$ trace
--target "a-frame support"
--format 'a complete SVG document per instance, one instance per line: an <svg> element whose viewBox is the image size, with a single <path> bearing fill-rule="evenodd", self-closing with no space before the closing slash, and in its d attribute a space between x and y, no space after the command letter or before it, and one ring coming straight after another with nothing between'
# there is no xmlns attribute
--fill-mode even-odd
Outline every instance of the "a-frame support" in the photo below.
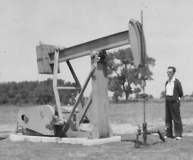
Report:
<svg viewBox="0 0 193 160"><path fill-rule="evenodd" d="M55 51L54 68L54 72L53 87L56 101L59 119L61 121L65 121L61 130L61 132L60 136L70 136L67 133L69 129L76 131L77 131L77 135L80 135L79 127L82 122L82 121L92 102L92 113L94 121L93 127L92 128L90 132L90 134L86 133L87 138L96 139L111 137L113 134L109 124L108 113L108 87L107 70L107 66L105 58L106 58L106 53L105 51L99 52L91 52L91 64L92 68L89 74L83 87L82 89L76 75L69 61L67 61L67 64L75 80L78 87L61 87L57 86L57 77L59 65L58 59L59 53L59 49L56 49ZM72 110L68 119L63 119L59 94L58 89L63 89L67 90L72 89L79 90L80 92L77 101L74 106ZM85 103L84 103L82 99L83 95L84 92L90 79L92 79L92 90L91 94ZM72 119L79 102L81 102L83 107L80 111L76 123L76 127L74 123L73 125ZM75 134L74 131L73 134Z"/></svg>

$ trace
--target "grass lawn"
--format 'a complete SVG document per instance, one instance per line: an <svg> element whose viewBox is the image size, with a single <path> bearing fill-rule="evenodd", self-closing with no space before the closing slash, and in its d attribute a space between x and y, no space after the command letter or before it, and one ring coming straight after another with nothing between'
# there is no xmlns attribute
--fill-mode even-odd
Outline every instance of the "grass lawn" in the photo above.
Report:
<svg viewBox="0 0 193 160"><path fill-rule="evenodd" d="M189 160L193 159L193 137L189 136L184 136L182 140L178 141L171 139L169 139L164 143L160 141L157 135L148 136L148 145L146 146L141 145L139 149L134 148L135 134L121 134L122 140L121 142L105 144L96 146L87 146L66 144L50 143L43 143L21 142L13 142L8 139L0 142L0 159L3 160L24 160L28 159L41 160L50 160L67 159L65 160L78 159L82 160L89 159L87 160L94 159L115 159L126 160L130 159L147 160L155 160L159 159L176 160L180 159L183 160ZM135 126L143 122L143 103L130 103L128 104L110 104L109 113L111 123L118 125L129 124ZM146 117L147 123L159 127L164 127L164 103L146 103ZM181 114L184 126L184 133L193 133L193 102L183 102L181 105ZM0 126L5 125L15 125L16 121L17 113L20 107L8 107L4 106L0 108Z"/></svg>

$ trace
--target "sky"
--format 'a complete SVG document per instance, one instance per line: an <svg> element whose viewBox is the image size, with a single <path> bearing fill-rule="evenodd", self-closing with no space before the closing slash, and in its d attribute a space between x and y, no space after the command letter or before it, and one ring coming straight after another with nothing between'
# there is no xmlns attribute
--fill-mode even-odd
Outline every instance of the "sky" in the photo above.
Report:
<svg viewBox="0 0 193 160"><path fill-rule="evenodd" d="M165 82L167 79L167 66L175 66L177 70L175 77L181 81L184 93L190 95L193 91L193 87L192 83L193 77L193 30L193 1L191 0L112 0L35 0L0 0L0 6L0 83L14 81L18 82L23 81L33 81L37 80L41 81L53 77L49 75L38 74L36 55L36 47L40 41L44 44L54 45L68 47L89 41L123 31L128 30L128 23L131 18L136 20L141 21L141 10L143 10L143 20L146 43L147 54L156 60L156 65L151 69L153 73L153 81L147 81L146 92L152 95L156 98L160 98L160 94L164 89ZM90 70L90 59L88 55L87 57L79 58L71 61L73 66L82 86ZM60 64L61 73L58 78L64 79L66 81L74 81L65 63ZM90 92L88 88L85 94Z"/></svg>

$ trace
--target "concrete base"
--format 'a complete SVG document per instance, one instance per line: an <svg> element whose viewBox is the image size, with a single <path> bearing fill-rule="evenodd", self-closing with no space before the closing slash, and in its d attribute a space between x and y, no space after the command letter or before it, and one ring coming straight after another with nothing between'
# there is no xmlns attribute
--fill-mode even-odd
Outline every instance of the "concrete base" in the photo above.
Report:
<svg viewBox="0 0 193 160"><path fill-rule="evenodd" d="M34 136L21 135L15 134L11 134L9 138L13 141L23 141L40 142L55 142L60 143L75 144L79 144L89 146L94 145L98 145L107 143L116 142L120 142L121 140L121 136L114 136L109 138L99 139L95 139L79 138L67 138L51 137Z"/></svg>

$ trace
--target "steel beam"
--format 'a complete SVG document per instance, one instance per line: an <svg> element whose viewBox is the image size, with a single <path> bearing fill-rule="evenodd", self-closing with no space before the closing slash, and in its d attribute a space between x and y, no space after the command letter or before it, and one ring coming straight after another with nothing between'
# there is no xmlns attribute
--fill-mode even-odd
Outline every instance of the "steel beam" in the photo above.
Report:
<svg viewBox="0 0 193 160"><path fill-rule="evenodd" d="M67 61L68 60L77 58L85 56L90 54L90 52L94 50L97 51L106 50L116 48L122 46L127 45L130 43L129 40L129 31L124 31L115 34L104 37L94 40L84 43L67 48L63 49L59 51L59 62ZM50 64L53 64L54 62L54 51L53 53L49 53L50 60L51 60Z"/></svg>

